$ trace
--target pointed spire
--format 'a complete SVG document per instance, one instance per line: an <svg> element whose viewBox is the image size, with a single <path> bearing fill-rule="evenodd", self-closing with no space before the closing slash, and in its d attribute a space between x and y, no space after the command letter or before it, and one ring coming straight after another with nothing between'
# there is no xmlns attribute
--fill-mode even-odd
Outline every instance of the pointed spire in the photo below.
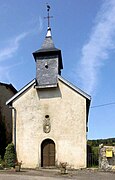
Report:
<svg viewBox="0 0 115 180"><path fill-rule="evenodd" d="M46 19L48 19L48 23L47 32L44 40L42 44L41 48L34 52L33 53L33 54L35 61L42 57L46 57L47 55L47 57L52 56L58 56L59 64L59 74L61 74L61 69L63 69L63 65L62 61L61 50L56 48L52 39L51 31L50 22L50 18L54 17L49 15L50 7L47 3L47 13L48 13L47 17L43 17Z"/></svg>
<svg viewBox="0 0 115 180"><path fill-rule="evenodd" d="M46 36L43 43L41 47L41 49L45 49L43 50L47 49L45 50L50 49L48 50L53 49L55 48L55 46L52 39L51 34L51 29L48 29L47 32Z"/></svg>
<svg viewBox="0 0 115 180"><path fill-rule="evenodd" d="M49 15L50 7L47 3L47 13L48 13L47 17L43 17L48 19L48 24L47 33L44 41L41 47L41 49L54 49L55 47L54 43L53 42L51 33L50 22L50 18L54 17Z"/></svg>
<svg viewBox="0 0 115 180"><path fill-rule="evenodd" d="M47 31L46 37L51 37L51 28L49 27L48 26Z"/></svg>

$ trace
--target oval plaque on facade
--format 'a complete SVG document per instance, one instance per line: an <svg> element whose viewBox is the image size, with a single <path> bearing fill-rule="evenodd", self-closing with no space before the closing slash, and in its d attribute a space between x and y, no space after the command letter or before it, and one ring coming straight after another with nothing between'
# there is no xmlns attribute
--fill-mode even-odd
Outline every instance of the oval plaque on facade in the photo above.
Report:
<svg viewBox="0 0 115 180"><path fill-rule="evenodd" d="M45 118L43 126L43 130L45 133L49 133L51 131L51 127L49 115L46 115Z"/></svg>

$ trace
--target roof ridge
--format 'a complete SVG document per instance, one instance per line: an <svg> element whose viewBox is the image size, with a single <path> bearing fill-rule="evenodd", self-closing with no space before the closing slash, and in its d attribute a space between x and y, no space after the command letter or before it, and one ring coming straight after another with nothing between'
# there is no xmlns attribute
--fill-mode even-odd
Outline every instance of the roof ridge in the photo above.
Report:
<svg viewBox="0 0 115 180"><path fill-rule="evenodd" d="M22 93L25 91L32 85L36 82L36 79L35 78L27 84L22 88L12 97L6 102L6 105L10 104L10 102L11 102L16 98Z"/></svg>
<svg viewBox="0 0 115 180"><path fill-rule="evenodd" d="M10 83L9 84L7 83L0 82L0 86L1 85L11 88L9 89L12 89L12 92L13 90L15 94L17 91L15 87Z"/></svg>
<svg viewBox="0 0 115 180"><path fill-rule="evenodd" d="M76 86L74 85L70 82L64 78L62 76L58 75L58 78L70 87L79 93L86 98L90 100L91 100L91 96Z"/></svg>

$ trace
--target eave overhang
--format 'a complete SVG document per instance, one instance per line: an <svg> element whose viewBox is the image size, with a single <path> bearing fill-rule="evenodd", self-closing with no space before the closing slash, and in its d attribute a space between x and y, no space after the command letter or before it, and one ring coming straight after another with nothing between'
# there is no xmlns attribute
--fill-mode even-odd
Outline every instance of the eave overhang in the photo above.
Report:
<svg viewBox="0 0 115 180"><path fill-rule="evenodd" d="M90 105L91 100L91 96L86 93L77 87L75 86L71 83L63 78L62 76L58 75L58 80L62 81L62 82L72 89L76 92L78 93L86 99L86 120L88 123L88 117ZM12 102L16 99L23 93L27 90L33 85L35 88L36 86L36 79L33 80L25 86L19 91L18 92L17 94L16 94L6 102L6 105L12 105Z"/></svg>
<svg viewBox="0 0 115 180"><path fill-rule="evenodd" d="M35 61L41 59L43 59L45 57L52 56L56 56L56 54L59 58L59 65L60 69L63 69L63 65L62 60L61 50L56 48L51 48L53 49L49 48L51 49L40 49L32 53L34 57Z"/></svg>
<svg viewBox="0 0 115 180"><path fill-rule="evenodd" d="M36 86L36 79L33 79L32 81L25 86L20 90L12 97L6 102L6 105L12 105L12 102L17 98L29 88L33 85L35 84Z"/></svg>

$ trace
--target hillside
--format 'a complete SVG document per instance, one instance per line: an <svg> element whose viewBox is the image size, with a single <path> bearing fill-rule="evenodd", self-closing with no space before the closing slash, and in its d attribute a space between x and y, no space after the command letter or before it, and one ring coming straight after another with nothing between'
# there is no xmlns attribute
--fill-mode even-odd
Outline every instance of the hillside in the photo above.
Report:
<svg viewBox="0 0 115 180"><path fill-rule="evenodd" d="M102 144L110 146L115 146L115 138L110 138L106 139L102 139L92 140L88 140L88 145L95 147L100 146L98 145Z"/></svg>

